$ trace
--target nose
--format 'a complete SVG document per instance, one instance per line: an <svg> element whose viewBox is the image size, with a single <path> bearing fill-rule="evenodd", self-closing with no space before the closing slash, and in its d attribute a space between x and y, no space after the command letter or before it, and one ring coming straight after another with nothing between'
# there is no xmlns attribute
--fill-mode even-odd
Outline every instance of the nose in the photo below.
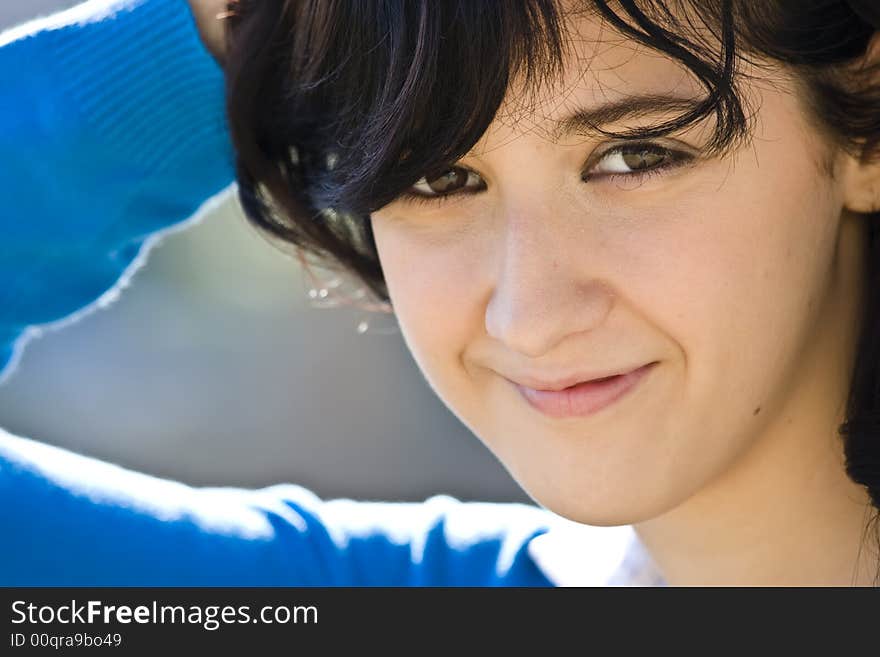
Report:
<svg viewBox="0 0 880 657"><path fill-rule="evenodd" d="M602 324L612 308L614 296L607 281L600 278L590 264L590 253L597 245L586 237L588 230L580 231L581 239L571 233L572 217L554 220L564 209L558 208L552 212L510 213L503 222L504 236L495 244L500 244L496 281L485 312L485 325L487 333L511 349L529 357L536 358L550 352L570 335L591 331Z"/></svg>

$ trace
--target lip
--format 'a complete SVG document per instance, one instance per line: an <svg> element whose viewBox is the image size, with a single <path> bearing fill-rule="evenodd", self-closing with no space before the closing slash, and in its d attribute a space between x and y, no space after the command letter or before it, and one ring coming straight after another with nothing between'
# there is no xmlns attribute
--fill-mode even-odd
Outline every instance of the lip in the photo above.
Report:
<svg viewBox="0 0 880 657"><path fill-rule="evenodd" d="M585 381L560 390L543 390L531 388L524 385L512 382L523 397L533 408L548 416L556 418L589 416L609 406L634 389L658 362L654 361L628 372L603 380Z"/></svg>

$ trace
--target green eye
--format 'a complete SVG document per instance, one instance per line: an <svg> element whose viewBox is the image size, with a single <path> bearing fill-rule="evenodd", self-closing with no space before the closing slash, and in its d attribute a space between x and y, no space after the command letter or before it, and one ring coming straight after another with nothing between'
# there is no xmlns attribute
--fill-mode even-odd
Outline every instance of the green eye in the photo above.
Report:
<svg viewBox="0 0 880 657"><path fill-rule="evenodd" d="M652 168L661 164L669 157L665 154L663 154L647 149L642 149L635 152L627 152L621 151L615 154L619 163L630 170L635 170L635 171ZM626 173L626 171L617 170L616 173Z"/></svg>
<svg viewBox="0 0 880 657"><path fill-rule="evenodd" d="M645 142L619 145L604 152L590 169L582 174L582 179L586 181L592 178L636 178L640 176L656 173L691 161L695 158L687 153L670 149L653 143Z"/></svg>
<svg viewBox="0 0 880 657"><path fill-rule="evenodd" d="M472 171L459 167L452 167L439 175L430 177L424 177L415 183L410 189L410 193L415 196L433 197L449 195L460 191L467 190L475 191L483 187L483 182L479 175Z"/></svg>

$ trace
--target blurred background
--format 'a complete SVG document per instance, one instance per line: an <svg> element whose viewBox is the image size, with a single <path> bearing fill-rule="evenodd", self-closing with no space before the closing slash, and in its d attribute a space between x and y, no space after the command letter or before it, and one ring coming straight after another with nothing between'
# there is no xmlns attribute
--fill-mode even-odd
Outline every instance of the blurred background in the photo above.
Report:
<svg viewBox="0 0 880 657"><path fill-rule="evenodd" d="M393 500L419 500L439 492L465 499L496 501L529 501L494 457L434 396L408 352L392 317L349 308L315 308L307 294L310 287L298 263L269 245L247 226L232 193L193 227L164 239L117 302L59 331L48 332L28 345L17 371L0 389L0 425L10 431L145 472L198 485L262 486L285 481L304 485L322 496ZM0 29L77 3L69 0L1 0ZM370 327L363 334L357 328L366 321Z"/></svg>

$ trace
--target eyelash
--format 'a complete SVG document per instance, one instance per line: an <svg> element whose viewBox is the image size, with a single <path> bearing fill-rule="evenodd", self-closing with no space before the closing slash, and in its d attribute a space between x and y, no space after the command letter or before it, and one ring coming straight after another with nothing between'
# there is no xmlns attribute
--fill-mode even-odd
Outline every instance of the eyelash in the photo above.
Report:
<svg viewBox="0 0 880 657"><path fill-rule="evenodd" d="M646 169L639 170L631 173L602 173L589 176L582 174L582 181L587 182L594 179L605 180L612 182L623 180L630 182L642 183L651 178L692 162L696 157L686 152L668 148L652 142L632 142L610 148L602 153L595 161L594 166L610 155L640 150L667 156L665 163ZM483 191L485 186L471 191L460 191L432 196L409 191L403 192L399 197L409 203L420 205L437 205ZM469 173L476 173L464 167L450 167L460 169Z"/></svg>

